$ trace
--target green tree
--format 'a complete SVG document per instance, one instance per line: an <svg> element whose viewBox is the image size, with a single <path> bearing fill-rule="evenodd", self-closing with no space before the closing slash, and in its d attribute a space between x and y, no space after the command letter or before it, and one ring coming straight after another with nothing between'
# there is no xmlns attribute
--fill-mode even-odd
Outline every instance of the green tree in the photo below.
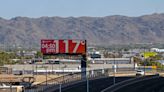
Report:
<svg viewBox="0 0 164 92"><path fill-rule="evenodd" d="M37 58L42 57L43 57L43 53L42 55L41 51L37 51L36 56Z"/></svg>
<svg viewBox="0 0 164 92"><path fill-rule="evenodd" d="M16 58L16 54L14 53L0 52L0 64L1 66L5 64L12 64L16 63L11 60L12 59Z"/></svg>
<svg viewBox="0 0 164 92"><path fill-rule="evenodd" d="M138 64L142 62L142 60L138 57L133 57L134 61L134 62Z"/></svg>

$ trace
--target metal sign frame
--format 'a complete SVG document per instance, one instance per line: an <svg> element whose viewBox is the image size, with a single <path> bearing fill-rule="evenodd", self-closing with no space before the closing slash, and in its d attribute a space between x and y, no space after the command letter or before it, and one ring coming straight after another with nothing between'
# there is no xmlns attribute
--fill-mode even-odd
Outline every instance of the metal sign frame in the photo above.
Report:
<svg viewBox="0 0 164 92"><path fill-rule="evenodd" d="M60 53L60 51L59 49L59 53L45 53L47 54L43 53L43 56L52 55L81 55L82 56L81 61L81 70L82 74L81 72L81 78L85 80L86 78L86 72L87 62L86 64L87 58L86 59L87 51L87 41L85 40L80 40L74 39L77 41L84 41L85 43L85 47L84 45L85 50L84 53ZM43 40L41 40L41 53L42 51L42 42ZM53 39L46 39L49 40L53 40ZM73 39L68 39L71 40L73 41ZM75 47L76 49L78 48L76 47ZM57 39L54 39L54 41L55 40ZM46 40L45 38L44 41L45 40ZM61 40L63 40L62 38ZM69 48L68 46L67 48ZM68 40L67 39L67 41L68 41ZM52 45L52 47L53 47L53 46ZM60 47L59 46L59 48L60 48Z"/></svg>

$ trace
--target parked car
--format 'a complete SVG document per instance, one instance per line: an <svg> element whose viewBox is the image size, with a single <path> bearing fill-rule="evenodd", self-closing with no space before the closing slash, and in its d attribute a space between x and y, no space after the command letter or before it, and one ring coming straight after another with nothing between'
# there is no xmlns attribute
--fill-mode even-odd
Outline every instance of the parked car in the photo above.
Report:
<svg viewBox="0 0 164 92"><path fill-rule="evenodd" d="M145 74L143 70L137 70L136 72L136 76L143 76Z"/></svg>

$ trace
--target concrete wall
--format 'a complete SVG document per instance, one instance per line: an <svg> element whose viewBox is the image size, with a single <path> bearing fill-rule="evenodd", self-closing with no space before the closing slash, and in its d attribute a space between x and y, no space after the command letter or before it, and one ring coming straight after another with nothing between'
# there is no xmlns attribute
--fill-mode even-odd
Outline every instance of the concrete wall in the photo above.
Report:
<svg viewBox="0 0 164 92"><path fill-rule="evenodd" d="M28 64L24 65L3 65L6 67L12 68L14 70L37 70L35 69L39 70L43 70L47 69L43 67L47 67L48 70L63 69L63 68L66 69L79 69L77 68L81 65L79 64L53 64L49 65L51 64L48 64L44 65L46 64L40 65L31 64ZM112 68L113 64L89 64L88 67L90 69L99 69L108 68ZM117 68L134 68L134 64L116 64Z"/></svg>

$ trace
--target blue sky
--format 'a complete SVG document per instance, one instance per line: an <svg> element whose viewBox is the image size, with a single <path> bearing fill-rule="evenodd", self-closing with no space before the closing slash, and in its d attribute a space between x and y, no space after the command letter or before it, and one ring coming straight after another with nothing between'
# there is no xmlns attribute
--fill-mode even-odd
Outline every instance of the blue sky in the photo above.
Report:
<svg viewBox="0 0 164 92"><path fill-rule="evenodd" d="M0 0L0 17L8 19L18 16L28 17L35 18L45 16L56 16L67 17L72 16L76 17L83 16L94 16L99 17L113 15L117 15L134 16L138 16L150 14L155 13L164 13L164 0Z"/></svg>

